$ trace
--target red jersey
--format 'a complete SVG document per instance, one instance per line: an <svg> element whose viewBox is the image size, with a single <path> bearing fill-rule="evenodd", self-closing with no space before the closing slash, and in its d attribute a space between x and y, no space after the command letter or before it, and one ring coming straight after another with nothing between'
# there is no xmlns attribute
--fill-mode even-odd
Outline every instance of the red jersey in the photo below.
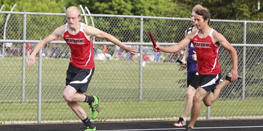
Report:
<svg viewBox="0 0 263 131"><path fill-rule="evenodd" d="M204 75L208 74L215 75L220 73L221 72L221 68L218 59L220 48L215 46L213 42L212 41L212 34L213 30L212 28L208 36L204 38L200 38L198 35L199 29L196 33L192 40L192 42L194 45L196 51L197 59L197 69L198 73Z"/></svg>
<svg viewBox="0 0 263 131"><path fill-rule="evenodd" d="M95 67L93 53L93 42L87 39L83 30L83 23L81 23L79 31L76 35L73 35L68 32L67 25L66 23L65 30L63 37L66 42L69 46L71 50L71 54L70 63L75 67L85 69L91 69Z"/></svg>

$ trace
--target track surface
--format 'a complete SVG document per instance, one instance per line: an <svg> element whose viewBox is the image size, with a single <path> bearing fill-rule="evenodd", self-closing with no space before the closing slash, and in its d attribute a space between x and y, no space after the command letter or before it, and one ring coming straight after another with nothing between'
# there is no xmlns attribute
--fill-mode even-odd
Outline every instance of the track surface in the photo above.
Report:
<svg viewBox="0 0 263 131"><path fill-rule="evenodd" d="M184 128L176 128L172 126L174 122L175 121L137 121L135 122L94 122L94 125L97 127L97 131L108 131L112 130L117 131L183 131L186 129ZM263 120L210 120L206 121L202 120L203 121L197 121L195 127L194 131L263 131ZM85 129L83 124L81 123L72 123L68 124L43 124L21 125L1 125L0 128L1 131L82 131Z"/></svg>

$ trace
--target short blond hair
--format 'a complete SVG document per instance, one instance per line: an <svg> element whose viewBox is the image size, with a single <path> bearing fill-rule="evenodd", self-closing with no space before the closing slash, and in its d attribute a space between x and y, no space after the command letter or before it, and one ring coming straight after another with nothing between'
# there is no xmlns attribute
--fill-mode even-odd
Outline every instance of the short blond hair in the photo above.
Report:
<svg viewBox="0 0 263 131"><path fill-rule="evenodd" d="M196 12L198 10L204 10L208 12L209 12L207 8L202 6L203 5L197 4L199 5L195 5L192 10L192 11Z"/></svg>
<svg viewBox="0 0 263 131"><path fill-rule="evenodd" d="M71 6L67 8L66 12L70 12L77 11L79 17L80 15L80 9L78 7L74 6Z"/></svg>

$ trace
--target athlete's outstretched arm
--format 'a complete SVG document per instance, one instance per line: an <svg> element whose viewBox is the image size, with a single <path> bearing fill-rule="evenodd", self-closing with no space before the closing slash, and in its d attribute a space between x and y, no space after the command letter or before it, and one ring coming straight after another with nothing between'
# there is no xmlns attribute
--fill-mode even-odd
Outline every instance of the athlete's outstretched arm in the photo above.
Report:
<svg viewBox="0 0 263 131"><path fill-rule="evenodd" d="M35 57L36 55L44 45L50 42L56 38L60 36L61 38L64 30L64 27L63 29L64 24L63 26L59 27L58 28L54 30L54 32L44 39L38 43L34 50L33 51L27 59L27 61L26 62L29 67L33 66L35 62Z"/></svg>
<svg viewBox="0 0 263 131"><path fill-rule="evenodd" d="M154 47L154 49L157 53L158 49L157 51L158 48L159 50L160 51L168 53L174 53L179 51L186 47L191 41L195 33L196 32L193 32L191 33L185 37L185 38L175 45L163 47L157 44L156 48L157 48L156 50Z"/></svg>
<svg viewBox="0 0 263 131"><path fill-rule="evenodd" d="M91 36L100 37L98 38L106 39L117 45L125 50L129 52L135 51L136 50L132 48L132 47L124 45L122 42L115 37L108 33L103 31L91 26L84 25L84 33L85 31L86 35Z"/></svg>

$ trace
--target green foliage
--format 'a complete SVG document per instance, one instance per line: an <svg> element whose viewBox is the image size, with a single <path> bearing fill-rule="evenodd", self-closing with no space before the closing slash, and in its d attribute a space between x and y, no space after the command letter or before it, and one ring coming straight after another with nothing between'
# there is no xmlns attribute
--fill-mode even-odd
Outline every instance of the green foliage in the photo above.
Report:
<svg viewBox="0 0 263 131"><path fill-rule="evenodd" d="M5 6L4 11L10 11L12 7L16 4L18 4L17 5L14 10L15 11L22 12L20 11L33 12L44 12L57 13L61 13L65 11L63 9L64 5L64 4L60 3L64 1L65 0L36 0L2 0L4 1L0 2L1 6L3 3Z"/></svg>
<svg viewBox="0 0 263 131"><path fill-rule="evenodd" d="M248 0L243 0L239 1L235 0L226 1L222 0L202 0L198 1L184 0L128 0L88 0L90 1L82 0L78 1L60 0L42 0L38 1L30 0L4 0L0 2L5 4L4 10L9 11L16 2L18 4L14 11L41 12L50 12L54 13L59 12L64 12L63 6L67 7L72 5L79 6L80 4L84 7L87 6L92 14L105 14L128 15L158 16L177 17L189 17L189 16L194 5L201 4L210 10L213 19L248 19L257 20L261 18L261 13L256 9L257 3L256 1L248 2ZM181 33L190 26L191 22L187 21L180 22L171 20L150 19L144 18L144 33L143 38L145 42L150 42L147 32L151 31L156 37L157 41L162 42L179 42L182 38ZM119 34L115 36L122 41L129 41L136 42L140 41L140 19L126 18L99 18L94 17L95 26L102 30L111 34ZM50 34L54 29L61 25L66 23L65 19L61 19L62 16L33 16L27 15L27 38L38 39L43 38ZM233 23L211 22L210 25L225 36L231 43L243 43L243 31L239 29L245 26L241 23ZM8 30L7 34L12 38L22 39L23 27L22 29L23 15L11 15L8 25ZM262 43L263 41L256 39L262 36L262 24L247 24L247 32L251 34L247 40L247 43ZM0 26L3 27L6 19L7 14L0 14ZM42 33L32 33L33 30ZM114 26L116 28L110 28ZM2 33L0 36L2 39Z"/></svg>
<svg viewBox="0 0 263 131"><path fill-rule="evenodd" d="M45 12L60 13L64 12L64 7L66 8L73 5L78 7L81 5L88 8L92 14L104 14L127 15L138 15L151 16L174 17L178 17L187 18L191 12L192 8L197 4L200 4L208 8L211 14L211 18L215 19L219 19L250 20L261 20L263 17L263 10L258 10L258 1L256 0L219 0L200 0L196 1L190 0L87 0L80 0L76 1L68 0L37 0L39 1L31 0L0 0L0 5L6 4L4 10L7 11L11 10L14 4L17 4L15 11L39 12Z"/></svg>
<svg viewBox="0 0 263 131"><path fill-rule="evenodd" d="M184 10L184 8L170 0L98 0L84 1L82 0L78 1L74 1L66 0L66 7L72 6L73 5L78 6L80 5L88 7L92 14L108 14L129 15L134 15L155 16L167 16L171 17L173 16L182 17L189 12L188 10Z"/></svg>
<svg viewBox="0 0 263 131"><path fill-rule="evenodd" d="M252 20L260 20L263 16L262 11L257 9L257 0L250 1L250 0L204 0L195 1L191 0L103 0L105 1L100 0L84 1L83 0L79 1L75 1L65 0L67 6L73 5L77 6L80 5L87 6L91 12L91 13L96 14L107 14L130 15L136 15L153 16L176 17L180 17L187 18L191 12L192 8L197 4L200 4L208 8L211 14L213 19L226 19L245 20L243 19Z"/></svg>
<svg viewBox="0 0 263 131"><path fill-rule="evenodd" d="M244 20L244 19L251 20L261 20L263 16L262 11L258 10L258 0L214 0L200 0L196 1L188 0L173 0L176 1L179 3L185 3L185 5L183 6L189 5L186 7L191 7L189 10L194 6L197 4L201 4L203 6L208 8L211 15L213 19L225 19Z"/></svg>

